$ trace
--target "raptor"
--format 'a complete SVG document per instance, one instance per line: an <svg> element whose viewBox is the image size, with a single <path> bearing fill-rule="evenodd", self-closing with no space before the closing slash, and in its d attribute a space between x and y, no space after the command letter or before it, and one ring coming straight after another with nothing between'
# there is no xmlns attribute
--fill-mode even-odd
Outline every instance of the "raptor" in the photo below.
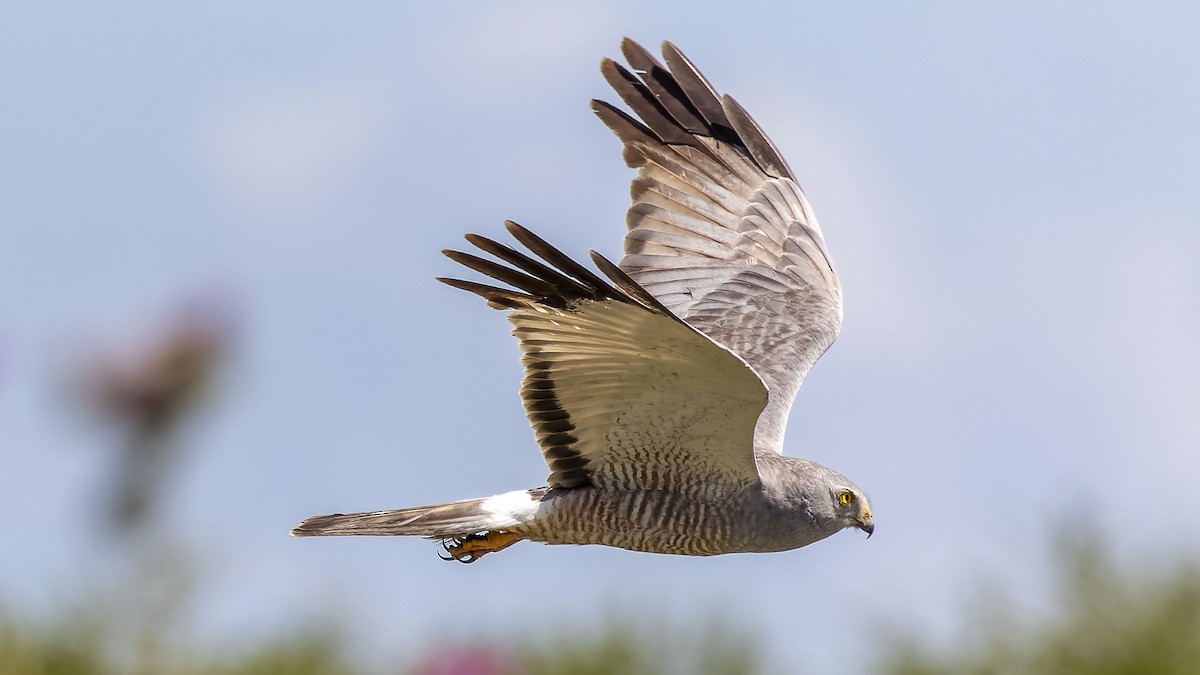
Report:
<svg viewBox="0 0 1200 675"><path fill-rule="evenodd" d="M291 531L296 536L359 535L412 535L440 540L447 559L470 562L524 540L558 544L599 544L640 551L690 555L783 551L808 545L852 526L871 534L875 528L866 495L849 478L812 461L782 455L785 427L792 404L805 375L836 338L842 322L841 289L818 222L791 169L757 123L731 96L721 96L673 44L663 43L663 62L629 38L621 44L629 69L605 58L600 67L605 78L636 117L602 101L593 101L592 109L623 143L625 162L636 170L622 258L616 265L593 251L591 270L516 223L506 223L515 246L472 234L465 239L486 256L445 250L452 260L491 279L488 283L455 279L439 280L483 297L491 307L507 311L522 352L524 408L550 472L545 486L482 498L394 510L310 517Z"/></svg>

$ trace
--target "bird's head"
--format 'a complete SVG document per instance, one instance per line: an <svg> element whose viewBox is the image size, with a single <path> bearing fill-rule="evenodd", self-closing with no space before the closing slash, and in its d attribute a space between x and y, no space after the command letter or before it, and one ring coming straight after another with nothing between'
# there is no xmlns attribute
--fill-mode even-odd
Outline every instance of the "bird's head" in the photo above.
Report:
<svg viewBox="0 0 1200 675"><path fill-rule="evenodd" d="M867 499L860 489L852 485L831 485L829 493L833 511L837 518L843 523L843 527L855 527L867 533L868 538L873 534L874 526L870 506Z"/></svg>

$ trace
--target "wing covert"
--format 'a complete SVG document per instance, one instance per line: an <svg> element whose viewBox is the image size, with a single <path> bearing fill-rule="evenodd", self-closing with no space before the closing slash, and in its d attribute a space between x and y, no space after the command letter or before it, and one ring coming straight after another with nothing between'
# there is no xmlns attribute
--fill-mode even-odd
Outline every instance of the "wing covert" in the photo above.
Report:
<svg viewBox="0 0 1200 675"><path fill-rule="evenodd" d="M608 279L599 277L515 223L508 223L510 233L541 260L484 237L468 235L468 241L508 265L456 251L445 252L453 260L517 289L512 290L462 280L440 279L447 284L481 295L495 308L509 310L514 335L519 339L525 373L520 392L526 411L550 471L549 486L567 488L587 485L672 491L710 502L728 498L759 480L753 450L754 426L768 399L761 379L742 359L681 320L619 268L593 252L594 261Z"/></svg>
<svg viewBox="0 0 1200 675"><path fill-rule="evenodd" d="M621 268L679 317L743 358L761 376L770 393L769 405L759 419L754 441L757 449L781 452L788 412L804 376L837 336L842 318L841 290L819 224L790 168L754 119L731 96L720 96L692 62L670 43L663 43L664 65L628 38L621 48L634 73L609 60L602 61L601 71L636 117L606 103L593 100L593 109L623 143L625 163L639 171L633 182Z"/></svg>

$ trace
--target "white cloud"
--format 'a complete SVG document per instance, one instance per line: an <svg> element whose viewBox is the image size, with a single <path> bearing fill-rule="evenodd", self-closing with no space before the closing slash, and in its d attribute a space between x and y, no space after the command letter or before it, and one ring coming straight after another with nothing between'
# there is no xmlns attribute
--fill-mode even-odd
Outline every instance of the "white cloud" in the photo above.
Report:
<svg viewBox="0 0 1200 675"><path fill-rule="evenodd" d="M1200 250L1200 235L1189 225L1164 226L1161 215L1122 229L1128 236L1113 244L1122 247L1113 270L1113 320L1109 331L1101 336L1109 373L1124 383L1125 403L1147 424L1137 435L1153 441L1171 464L1189 462L1200 470L1200 416L1200 355L1197 351L1197 341L1200 336L1200 270L1195 261L1195 252Z"/></svg>
<svg viewBox="0 0 1200 675"><path fill-rule="evenodd" d="M614 14L597 6L568 3L550 5L539 3L499 3L477 5L450 21L439 23L444 34L427 38L426 44L439 46L439 52L429 61L447 72L442 81L450 85L448 92L475 103L511 107L513 98L522 98L520 91L537 83L538 90L544 94L547 82L578 83L598 62L600 53L615 53L615 36L619 35Z"/></svg>
<svg viewBox="0 0 1200 675"><path fill-rule="evenodd" d="M844 288L847 326L854 330L843 337L855 340L890 359L900 350L916 355L936 330L937 313L927 306L933 296L924 286L934 282L920 264L924 254L911 235L917 213L894 176L902 175L902 168L890 164L875 148L868 129L856 123L854 117L813 91L761 81L753 85L739 84L735 96L750 110L788 160L813 205L829 245ZM721 91L730 91L732 86L714 82Z"/></svg>
<svg viewBox="0 0 1200 675"><path fill-rule="evenodd" d="M308 81L265 85L257 81L253 87L227 94L211 115L200 140L205 163L220 191L239 207L261 216L285 216L297 214L332 196L345 185L355 166L365 161L376 139L397 125L394 106L362 84L321 78Z"/></svg>

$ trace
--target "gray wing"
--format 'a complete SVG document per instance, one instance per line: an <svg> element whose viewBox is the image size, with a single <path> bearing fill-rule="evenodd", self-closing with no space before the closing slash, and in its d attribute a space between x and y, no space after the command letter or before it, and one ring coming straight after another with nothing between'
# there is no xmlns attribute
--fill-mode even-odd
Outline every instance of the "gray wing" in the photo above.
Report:
<svg viewBox="0 0 1200 675"><path fill-rule="evenodd" d="M786 162L753 119L729 96L719 97L693 64L669 42L663 45L666 67L633 40L622 42L622 51L636 75L607 58L600 66L605 78L641 121L604 102L593 101L593 109L623 142L625 162L639 172L631 187L633 206L629 209L621 268L678 316L742 358L754 368L768 387L770 400L756 427L755 448L780 453L788 413L805 374L837 337L842 317L841 291L818 222Z"/></svg>
<svg viewBox="0 0 1200 675"><path fill-rule="evenodd" d="M551 487L601 486L678 492L709 503L727 499L760 480L752 446L755 423L767 402L767 391L760 378L742 359L681 320L618 267L593 252L593 260L609 280L599 277L517 224L509 222L508 231L541 261L482 236L467 235L468 241L506 264L456 251L444 252L453 260L519 290L510 290L452 278L441 281L484 297L492 307L507 310L523 354L524 377L521 392L524 405L549 469Z"/></svg>

